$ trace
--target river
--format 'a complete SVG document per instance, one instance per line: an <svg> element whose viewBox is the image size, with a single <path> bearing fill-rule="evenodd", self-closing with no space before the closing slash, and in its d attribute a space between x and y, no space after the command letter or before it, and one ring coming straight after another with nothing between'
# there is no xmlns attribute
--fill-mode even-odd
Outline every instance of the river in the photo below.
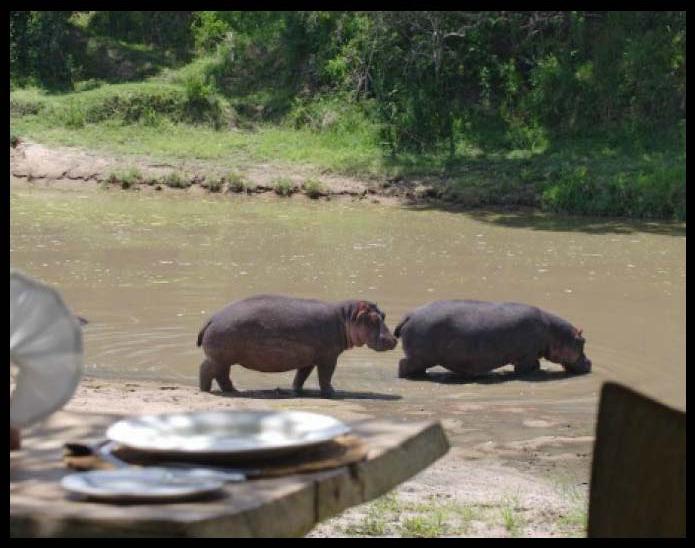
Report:
<svg viewBox="0 0 695 548"><path fill-rule="evenodd" d="M568 416L593 416L602 382L615 379L677 408L685 409L685 226L606 219L570 218L526 212L449 211L432 208L400 207L353 200L312 201L301 197L286 199L173 192L162 194L114 190L59 190L23 185L10 191L10 264L59 289L72 310L90 320L84 331L86 373L96 377L141 378L195 385L202 352L195 344L197 333L208 317L228 302L257 293L276 293L330 300L361 298L377 302L392 330L406 311L435 299L462 298L530 303L560 315L585 331L587 356L593 361L593 372L583 376L567 376L559 365L542 361L543 373L531 379L513 377L509 366L475 382L456 380L439 368L433 369L431 382L396 379L402 348L380 354L361 347L341 354L332 384L346 400L352 399L373 412L396 417L402 412L437 416L442 408L459 414L483 404L532 405L548 420L560 409ZM240 390L289 389L294 373L261 374L233 366L232 378ZM305 385L311 389L319 386L314 372Z"/></svg>

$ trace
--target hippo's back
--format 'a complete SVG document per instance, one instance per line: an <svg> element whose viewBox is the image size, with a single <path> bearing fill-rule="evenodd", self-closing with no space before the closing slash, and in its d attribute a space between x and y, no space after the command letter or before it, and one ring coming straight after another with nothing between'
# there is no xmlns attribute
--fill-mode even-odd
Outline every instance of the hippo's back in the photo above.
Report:
<svg viewBox="0 0 695 548"><path fill-rule="evenodd" d="M326 342L336 338L337 322L335 305L318 300L294 298L280 295L258 295L230 303L211 317L210 322L202 329L199 339L207 355L219 361L237 361L245 365L258 363L258 367L273 367L272 362L276 361L291 364L297 361L314 359L320 348L327 346Z"/></svg>
<svg viewBox="0 0 695 548"><path fill-rule="evenodd" d="M495 362L506 357L497 357L505 348L515 353L531 341L534 348L539 345L543 336L543 324L542 313L538 308L520 303L500 303L471 300L448 300L432 302L416 309L411 313L401 329L403 347L406 353L423 359L444 363L465 355L472 359L491 360Z"/></svg>
<svg viewBox="0 0 695 548"><path fill-rule="evenodd" d="M264 294L254 296L230 303L212 316L209 331L221 331L228 335L234 331L249 331L253 334L265 332L293 334L299 336L315 336L314 330L320 327L332 318L335 308L329 303L312 299L303 299L277 295L268 295Z"/></svg>

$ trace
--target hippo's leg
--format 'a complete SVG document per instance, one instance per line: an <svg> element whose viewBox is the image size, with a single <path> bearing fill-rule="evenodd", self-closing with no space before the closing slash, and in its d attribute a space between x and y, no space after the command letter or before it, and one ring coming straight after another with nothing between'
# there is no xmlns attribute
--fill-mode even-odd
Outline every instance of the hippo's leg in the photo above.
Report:
<svg viewBox="0 0 695 548"><path fill-rule="evenodd" d="M293 382L293 389L296 395L302 394L304 383L315 367L313 365L311 366L302 368L297 370Z"/></svg>
<svg viewBox="0 0 695 548"><path fill-rule="evenodd" d="M212 380L215 379L223 392L237 392L229 376L231 364L222 365L207 358L201 364L199 374L199 381L200 391L209 392L212 386Z"/></svg>
<svg viewBox="0 0 695 548"><path fill-rule="evenodd" d="M514 364L514 370L516 374L524 375L532 373L538 371L540 368L540 361L536 358L528 358L530 359L521 360Z"/></svg>
<svg viewBox="0 0 695 548"><path fill-rule="evenodd" d="M419 361L412 358L404 358L399 361L398 378L421 378L426 376L427 365Z"/></svg>
<svg viewBox="0 0 695 548"><path fill-rule="evenodd" d="M331 384L331 380L337 363L337 358L338 357L326 360L317 364L319 383L321 396L325 398L331 398L335 395L335 391Z"/></svg>

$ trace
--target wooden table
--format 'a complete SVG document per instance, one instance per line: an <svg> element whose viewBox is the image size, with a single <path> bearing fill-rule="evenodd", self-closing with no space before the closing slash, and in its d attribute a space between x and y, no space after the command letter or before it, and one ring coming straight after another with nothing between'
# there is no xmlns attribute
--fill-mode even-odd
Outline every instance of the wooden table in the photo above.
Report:
<svg viewBox="0 0 695 548"><path fill-rule="evenodd" d="M165 537L288 537L305 535L318 523L352 506L358 505L382 495L424 469L448 451L448 440L439 422L412 423L372 420L349 423L355 433L363 437L370 449L364 461L328 471L226 484L222 495L209 500L158 504L110 504L85 501L63 490L60 479L71 471L62 464L62 447L65 442L93 443L103 438L106 428L122 416L98 415L59 411L42 424L22 432L22 450L10 452L10 537L100 536L105 537L150 536Z"/></svg>

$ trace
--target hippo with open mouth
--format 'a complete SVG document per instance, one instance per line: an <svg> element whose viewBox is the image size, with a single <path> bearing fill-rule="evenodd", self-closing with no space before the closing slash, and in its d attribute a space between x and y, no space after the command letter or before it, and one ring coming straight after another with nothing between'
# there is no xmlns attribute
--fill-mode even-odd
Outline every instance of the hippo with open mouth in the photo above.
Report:
<svg viewBox="0 0 695 548"><path fill-rule="evenodd" d="M471 300L450 300L433 302L418 308L406 315L394 331L395 336L402 338L402 344L406 357L399 362L398 377L413 377L422 376L428 368L439 364L453 372L468 375L479 375L508 364L513 364L517 373L529 373L540 369L539 359L544 358L552 362L561 364L565 370L574 373L588 373L591 369L591 362L584 354L585 340L580 329L574 327L562 318L533 306L516 303L496 303Z"/></svg>
<svg viewBox="0 0 695 548"><path fill-rule="evenodd" d="M231 365L238 364L246 368L263 372L281 372L297 369L293 385L295 393L300 394L305 381L315 366L318 370L318 378L322 397L331 397L335 394L331 382L339 355L345 350L366 344L370 348L377 351L392 350L398 343L384 322L385 315L373 302L350 300L334 303L275 295L257 295L230 304L212 316L199 333L196 345L204 349L206 358L200 366L199 375L200 390L209 392L214 378L223 391L236 391L229 375Z"/></svg>

